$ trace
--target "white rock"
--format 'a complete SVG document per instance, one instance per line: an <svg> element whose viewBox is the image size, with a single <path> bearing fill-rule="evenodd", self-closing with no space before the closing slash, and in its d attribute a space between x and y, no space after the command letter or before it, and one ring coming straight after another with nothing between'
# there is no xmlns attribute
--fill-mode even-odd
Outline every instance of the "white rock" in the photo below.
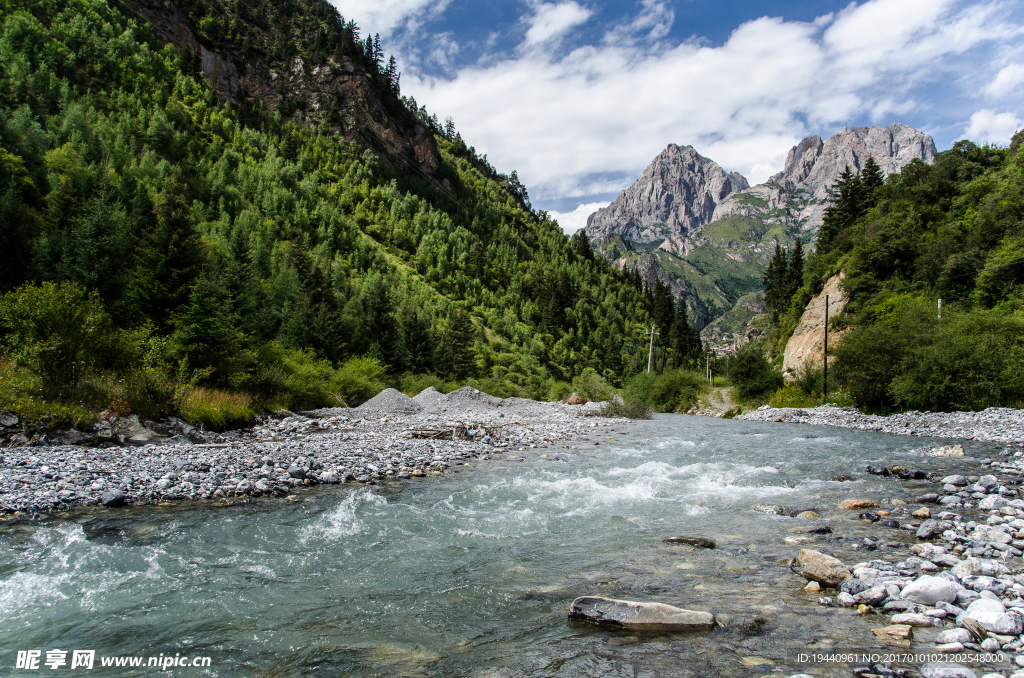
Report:
<svg viewBox="0 0 1024 678"><path fill-rule="evenodd" d="M943 577L925 575L920 577L905 587L901 593L901 598L925 605L934 606L940 601L951 603L956 600L957 589L951 581Z"/></svg>

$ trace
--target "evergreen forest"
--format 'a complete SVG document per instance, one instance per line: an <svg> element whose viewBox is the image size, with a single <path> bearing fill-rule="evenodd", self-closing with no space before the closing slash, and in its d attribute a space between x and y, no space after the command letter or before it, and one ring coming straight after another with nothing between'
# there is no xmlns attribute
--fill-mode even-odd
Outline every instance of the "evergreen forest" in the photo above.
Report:
<svg viewBox="0 0 1024 678"><path fill-rule="evenodd" d="M843 274L842 288L849 300L842 313L829 319L831 361L827 383L829 396L873 412L981 410L991 406L1024 407L1024 152L1024 133L1018 132L1009 147L979 146L969 141L959 141L929 164L916 160L886 179L872 159L858 173L848 168L831 189L830 203L813 252L804 263L802 250L777 250L764 279L773 325L760 349L778 362L806 306L832 276ZM804 370L793 384L775 394L773 405L807 405L819 402L825 388L821 364Z"/></svg>
<svg viewBox="0 0 1024 678"><path fill-rule="evenodd" d="M243 422L268 409L358 405L388 385L413 393L431 384L443 390L467 384L496 395L559 399L574 391L596 399L648 376L649 328L655 325L654 371L663 375L695 364L701 350L699 338L665 285L647 285L636 272L615 270L592 253L584 233L568 239L546 213L535 211L515 173L501 175L463 141L450 119L443 124L400 93L400 75L376 38L364 37L325 0L296 0L270 4L183 0L177 3L203 41L241 63L279 64L300 57L305 68L351 62L398 126L426 125L438 164L431 174L341 133L347 123L341 96L316 114L285 90L274 106L250 98L240 105L221 99L201 73L197 52L167 40L129 6L113 0L0 0L0 409L54 425L87 424L103 410L152 418L173 413L214 427ZM686 404L674 391L664 408Z"/></svg>

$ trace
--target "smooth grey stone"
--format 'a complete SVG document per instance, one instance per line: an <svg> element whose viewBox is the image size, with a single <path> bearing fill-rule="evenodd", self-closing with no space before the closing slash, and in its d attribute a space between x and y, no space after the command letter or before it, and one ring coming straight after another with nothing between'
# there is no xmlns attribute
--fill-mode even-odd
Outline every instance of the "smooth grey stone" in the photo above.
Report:
<svg viewBox="0 0 1024 678"><path fill-rule="evenodd" d="M683 630L701 628L712 628L714 624L714 615L708 612L686 610L661 603L618 600L600 597L584 596L574 600L570 606L569 619L638 630Z"/></svg>

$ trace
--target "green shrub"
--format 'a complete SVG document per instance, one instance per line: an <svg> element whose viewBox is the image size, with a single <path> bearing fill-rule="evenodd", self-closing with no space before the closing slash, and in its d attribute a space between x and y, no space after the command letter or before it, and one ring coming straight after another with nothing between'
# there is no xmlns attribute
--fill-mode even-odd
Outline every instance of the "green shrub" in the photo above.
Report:
<svg viewBox="0 0 1024 678"><path fill-rule="evenodd" d="M768 403L771 407L778 408L788 407L793 408L815 407L820 404L817 399L811 396L795 383L786 383L783 387L775 391L771 396Z"/></svg>
<svg viewBox="0 0 1024 678"><path fill-rule="evenodd" d="M728 376L739 398L745 400L761 397L782 387L784 383L782 375L768 361L763 352L763 348L759 342L754 342L741 348L729 362Z"/></svg>
<svg viewBox="0 0 1024 678"><path fill-rule="evenodd" d="M563 381L553 380L547 392L546 401L555 402L566 400L573 393L573 386L567 382Z"/></svg>
<svg viewBox="0 0 1024 678"><path fill-rule="evenodd" d="M946 307L939 322L933 300L895 296L874 308L875 323L859 326L845 335L836 350L838 374L857 405L875 411L910 409L929 411L974 411L993 406L1012 406L1024 399L1024 319L984 309L964 311Z"/></svg>
<svg viewBox="0 0 1024 678"><path fill-rule="evenodd" d="M355 407L370 399L388 386L386 379L386 368L377 358L365 357L354 357L347 360L336 372L330 382L331 393L351 407Z"/></svg>
<svg viewBox="0 0 1024 678"><path fill-rule="evenodd" d="M604 377L597 373L593 367L588 367L583 370L582 374L574 379L573 384L573 390L579 395L591 401L608 401L614 394L614 389L609 385Z"/></svg>
<svg viewBox="0 0 1024 678"><path fill-rule="evenodd" d="M0 300L0 319L7 351L13 356L16 364L27 368L39 378L41 387L49 397L67 401L74 400L80 381L96 367L97 359L104 355L113 336L110 320L96 294L90 294L75 283L54 284L47 282L39 286L26 286L4 295Z"/></svg>
<svg viewBox="0 0 1024 678"><path fill-rule="evenodd" d="M612 418L645 419L652 419L652 414L651 407L645 403L634 401L624 401L615 399L609 401L601 410L601 416Z"/></svg>
<svg viewBox="0 0 1024 678"><path fill-rule="evenodd" d="M634 377L623 390L623 396L627 402L644 403L657 412L671 412L684 411L697 402L698 397L707 384L703 376L697 372L678 369L671 369L659 374L642 372Z"/></svg>

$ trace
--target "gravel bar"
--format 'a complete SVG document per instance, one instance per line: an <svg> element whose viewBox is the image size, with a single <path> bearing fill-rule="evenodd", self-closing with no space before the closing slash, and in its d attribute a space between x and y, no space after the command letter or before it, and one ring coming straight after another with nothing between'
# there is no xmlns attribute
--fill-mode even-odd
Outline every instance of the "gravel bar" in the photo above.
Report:
<svg viewBox="0 0 1024 678"><path fill-rule="evenodd" d="M389 388L357 409L334 408L295 414L283 411L251 429L217 434L197 430L178 420L140 423L135 417L113 418L97 424L97 435L83 437L76 432L56 432L1 451L0 458L0 513L31 515L98 505L113 507L181 500L227 500L231 497L283 496L302 486L355 482L371 484L392 480L439 475L510 449L546 446L557 441L576 438L600 426L623 426L628 420L597 418L601 403L574 406L515 398L497 399L468 387L445 395L431 389L414 399ZM66 443L70 439L82 439L100 447Z"/></svg>
<svg viewBox="0 0 1024 678"><path fill-rule="evenodd" d="M842 408L826 405L814 408L775 408L765 405L754 411L743 414L738 418L750 421L761 421L826 425L900 435L933 437L1006 443L1024 441L1024 410L1005 408L990 408L980 412L935 413L914 411L886 416L864 414L852 408Z"/></svg>

